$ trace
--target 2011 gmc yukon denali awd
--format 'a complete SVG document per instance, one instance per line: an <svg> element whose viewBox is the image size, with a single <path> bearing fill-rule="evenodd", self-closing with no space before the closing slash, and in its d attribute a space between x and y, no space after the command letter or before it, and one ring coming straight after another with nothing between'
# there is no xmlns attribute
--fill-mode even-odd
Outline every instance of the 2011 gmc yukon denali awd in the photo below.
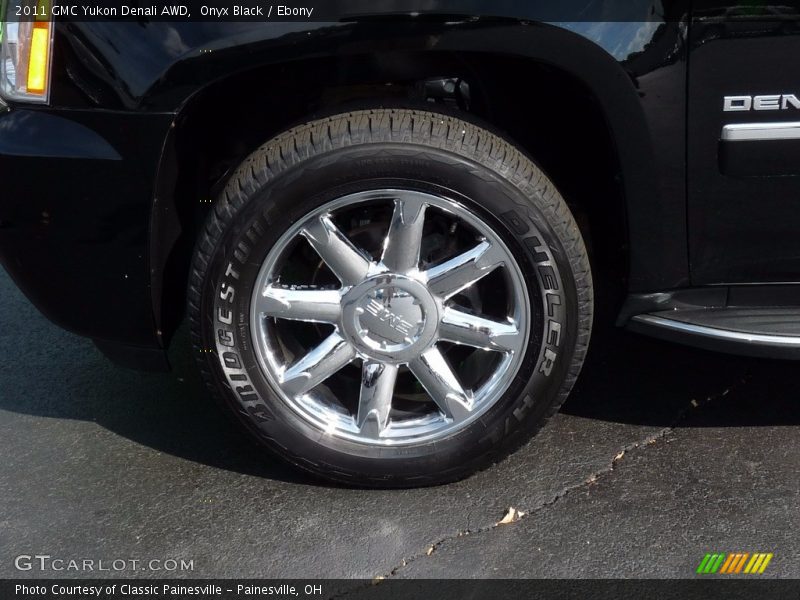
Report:
<svg viewBox="0 0 800 600"><path fill-rule="evenodd" d="M4 266L35 305L57 324L91 338L116 362L144 368L166 368L165 350L184 315L190 323L194 354L211 391L249 436L299 467L340 482L372 486L423 485L455 480L506 456L532 436L565 400L581 368L592 329L594 288L621 292L611 319L632 330L709 349L772 357L800 357L800 81L795 64L800 48L800 15L795 8L732 0L526 1L452 0L319 3L311 17L228 19L223 15L157 15L100 19L54 8L43 0L4 0L0 73L0 253Z"/></svg>

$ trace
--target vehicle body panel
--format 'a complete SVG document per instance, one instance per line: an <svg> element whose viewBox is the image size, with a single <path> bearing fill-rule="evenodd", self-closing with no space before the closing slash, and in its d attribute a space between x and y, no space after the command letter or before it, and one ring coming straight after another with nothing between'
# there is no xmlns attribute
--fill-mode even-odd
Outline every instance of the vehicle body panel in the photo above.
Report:
<svg viewBox="0 0 800 600"><path fill-rule="evenodd" d="M710 76L725 54L725 46L715 41L692 46L699 68L687 93L689 5L681 0L618 2L507 2L431 0L419 14L412 14L412 3L392 0L376 6L373 2L327 3L324 21L255 23L209 21L194 23L142 19L116 22L61 20L55 29L51 103L46 108L14 105L0 119L0 170L16 175L0 202L0 255L20 286L46 314L65 327L96 339L148 348L163 346L161 318L172 244L178 236L177 209L169 184L176 171L170 131L204 91L251 72L259 74L248 85L230 90L232 101L247 94L276 95L269 73L302 72L303 65L316 60L332 60L331 77L359 78L360 73L341 73L334 68L360 56L378 72L384 65L401 74L406 57L429 57L487 54L519 58L557 69L579 80L600 106L619 158L628 234L628 291L638 293L684 288L692 283L755 282L798 279L793 249L799 242L788 234L798 217L787 200L796 190L793 182L768 180L768 213L788 225L777 232L784 249L767 250L768 226L754 215L756 203L747 204L755 183L728 180L718 174L715 132L726 122L720 107L724 93L792 91L789 73L773 81L765 64L753 63L733 85ZM788 35L775 52L790 60L795 38ZM694 175L689 178L691 220L687 231L687 161ZM752 38L775 41L771 31ZM748 269L741 269L750 256L756 256ZM756 243L750 250L740 234ZM722 263L727 252L735 266ZM691 150L687 157L687 123Z"/></svg>
<svg viewBox="0 0 800 600"><path fill-rule="evenodd" d="M688 193L691 270L693 284L796 282L800 277L800 140L720 142L722 128L728 124L790 122L800 121L800 110L791 106L786 109L724 112L723 105L724 96L800 94L800 84L796 64L800 46L800 9L788 7L742 7L730 1L706 2L695 10L692 26L690 64L688 146L689 158ZM723 163L726 151L736 155L728 156L729 167ZM782 163L784 168L777 172L774 167Z"/></svg>

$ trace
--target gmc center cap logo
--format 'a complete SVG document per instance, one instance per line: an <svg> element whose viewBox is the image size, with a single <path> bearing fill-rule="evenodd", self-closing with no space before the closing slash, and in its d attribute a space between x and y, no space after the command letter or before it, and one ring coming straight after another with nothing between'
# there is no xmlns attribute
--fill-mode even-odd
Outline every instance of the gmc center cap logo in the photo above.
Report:
<svg viewBox="0 0 800 600"><path fill-rule="evenodd" d="M770 94L751 96L749 95L725 96L723 109L725 112L760 111L786 110L790 108L800 109L800 100L795 94Z"/></svg>

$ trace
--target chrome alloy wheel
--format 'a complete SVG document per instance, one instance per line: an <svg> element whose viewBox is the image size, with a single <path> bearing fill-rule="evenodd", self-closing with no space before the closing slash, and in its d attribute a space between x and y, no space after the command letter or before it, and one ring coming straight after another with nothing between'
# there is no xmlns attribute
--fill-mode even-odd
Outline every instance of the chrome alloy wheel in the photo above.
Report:
<svg viewBox="0 0 800 600"><path fill-rule="evenodd" d="M331 201L296 222L273 246L263 262L251 298L250 323L260 367L279 396L302 420L325 434L369 445L403 445L434 441L453 434L483 415L507 390L520 367L529 337L531 306L523 274L509 249L487 223L460 202L427 192L385 189L355 193ZM340 214L372 208L385 210L386 225L373 249L357 244L358 231L340 226ZM312 254L336 283L300 280L291 276L293 255L304 249ZM430 260L432 220L460 233L460 245L449 242L436 260ZM447 353L454 346L466 347L478 357L463 359L460 373ZM315 343L297 342L303 335L291 327L315 331ZM422 392L412 397L396 390L399 380ZM483 371L472 378L475 387L463 386L461 373ZM351 373L360 365L354 386L346 386L345 370ZM479 293L492 295L495 299L488 314ZM492 290L480 292L479 287L490 279ZM375 218L359 221L369 225Z"/></svg>

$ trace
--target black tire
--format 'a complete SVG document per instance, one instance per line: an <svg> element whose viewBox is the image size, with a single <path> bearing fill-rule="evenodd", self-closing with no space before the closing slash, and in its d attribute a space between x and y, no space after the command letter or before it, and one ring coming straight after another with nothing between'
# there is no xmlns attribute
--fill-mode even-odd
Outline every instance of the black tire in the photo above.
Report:
<svg viewBox="0 0 800 600"><path fill-rule="evenodd" d="M564 402L579 373L588 346L592 320L592 282L587 253L578 228L564 200L543 172L514 145L484 128L452 116L416 110L378 109L340 114L298 126L275 137L250 155L233 175L209 215L196 247L190 277L188 308L195 354L211 391L257 441L291 463L324 478L353 485L387 487L430 485L453 481L496 462L525 443ZM249 324L250 298L260 264L276 240L293 223L328 200L356 191L391 185L447 192L481 215L513 253L525 277L531 298L540 301L540 318L534 322L521 368L504 395L475 423L444 440L402 448L365 446L354 442L324 436L290 410L270 386L255 357Z"/></svg>

